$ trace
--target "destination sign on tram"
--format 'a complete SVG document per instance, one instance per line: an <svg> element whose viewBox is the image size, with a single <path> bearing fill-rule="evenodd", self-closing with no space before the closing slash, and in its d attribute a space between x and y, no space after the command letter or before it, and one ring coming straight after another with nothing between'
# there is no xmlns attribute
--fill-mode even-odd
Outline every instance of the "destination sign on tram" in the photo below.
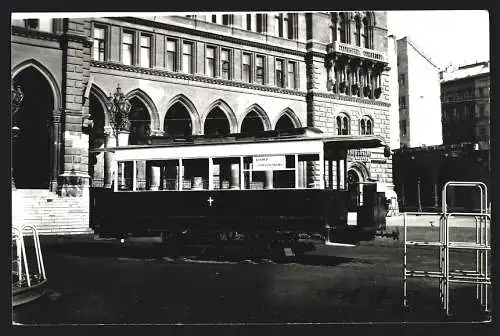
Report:
<svg viewBox="0 0 500 336"><path fill-rule="evenodd" d="M281 170L286 168L286 159L284 155L281 155L277 156L257 156L253 157L253 170L256 171L277 170Z"/></svg>

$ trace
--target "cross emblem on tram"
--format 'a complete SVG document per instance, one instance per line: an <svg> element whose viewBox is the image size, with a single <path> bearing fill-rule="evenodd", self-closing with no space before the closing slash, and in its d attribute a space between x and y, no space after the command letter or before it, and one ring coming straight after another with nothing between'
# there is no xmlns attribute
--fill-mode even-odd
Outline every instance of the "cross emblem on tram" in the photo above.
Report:
<svg viewBox="0 0 500 336"><path fill-rule="evenodd" d="M212 206L212 202L214 202L214 199L211 198L211 195L207 200L209 203L210 208Z"/></svg>

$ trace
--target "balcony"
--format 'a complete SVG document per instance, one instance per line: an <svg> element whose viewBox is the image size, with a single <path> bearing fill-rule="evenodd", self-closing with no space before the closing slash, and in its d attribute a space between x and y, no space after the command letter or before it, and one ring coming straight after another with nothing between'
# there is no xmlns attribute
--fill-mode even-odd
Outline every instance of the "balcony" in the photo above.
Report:
<svg viewBox="0 0 500 336"><path fill-rule="evenodd" d="M353 45L336 41L327 45L327 51L329 54L334 53L338 53L352 56L359 57L373 61L388 63L386 53Z"/></svg>

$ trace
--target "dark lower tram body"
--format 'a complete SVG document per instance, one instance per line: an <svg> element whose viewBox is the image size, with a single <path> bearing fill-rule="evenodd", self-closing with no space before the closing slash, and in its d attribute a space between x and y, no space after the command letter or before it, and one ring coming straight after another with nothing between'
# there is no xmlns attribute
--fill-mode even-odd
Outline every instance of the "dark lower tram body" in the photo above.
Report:
<svg viewBox="0 0 500 336"><path fill-rule="evenodd" d="M130 237L144 237L161 236L165 243L197 244L204 240L216 244L221 235L227 237L243 237L245 242L251 241L258 245L272 244L280 241L284 246L300 237L320 237L326 241L352 244L360 241L373 239L376 232L386 223L371 214L379 213L374 209L365 209L358 212L364 220L358 221L357 225L348 225L347 218L349 197L347 192L335 190L230 190L115 192L104 189L91 189L91 226L99 237L123 239Z"/></svg>

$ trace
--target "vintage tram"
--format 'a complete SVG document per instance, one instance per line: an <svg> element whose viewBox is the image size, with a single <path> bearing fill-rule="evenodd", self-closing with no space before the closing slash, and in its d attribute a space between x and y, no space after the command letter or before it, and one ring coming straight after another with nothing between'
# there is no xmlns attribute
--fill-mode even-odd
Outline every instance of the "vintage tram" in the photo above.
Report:
<svg viewBox="0 0 500 336"><path fill-rule="evenodd" d="M377 193L376 189L365 184L364 203L358 209L358 221L356 225L348 225L347 216L350 195L347 185L347 153L348 149L386 147L384 139L375 135L327 135L315 128L307 127L284 131L266 131L249 134L242 133L219 136L204 135L183 137L151 136L146 144L107 148L96 150L112 157L113 173L112 188L91 188L91 226L100 237L114 237L121 240L131 236L161 236L163 242L178 241L183 235L211 237L243 237L265 245L279 239L285 246L288 238L303 235L322 237L326 243L353 244L360 241L373 239L376 232L385 226L385 199L383 193Z"/></svg>

